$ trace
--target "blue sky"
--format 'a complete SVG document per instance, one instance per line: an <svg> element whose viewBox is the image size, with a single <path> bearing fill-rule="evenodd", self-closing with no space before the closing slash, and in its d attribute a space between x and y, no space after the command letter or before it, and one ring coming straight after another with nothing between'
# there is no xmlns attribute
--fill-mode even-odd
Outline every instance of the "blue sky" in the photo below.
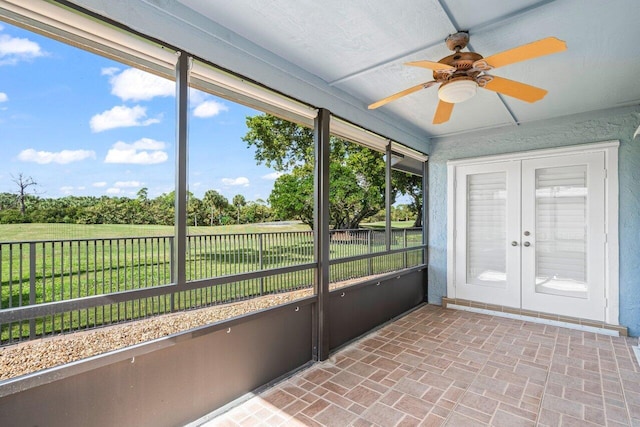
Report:
<svg viewBox="0 0 640 427"><path fill-rule="evenodd" d="M61 197L66 195L119 196L134 197L140 188L147 187L150 198L174 189L175 152L175 106L174 83L102 57L0 22L0 192L16 192L17 186L11 179L21 173L34 179L38 184L37 191L41 197ZM260 112L198 91L190 91L189 162L189 189L200 199L206 189L215 189L230 199L236 194L243 194L247 200L267 199L277 174L264 166L258 166L253 158L254 152L241 139L246 133L245 118Z"/></svg>

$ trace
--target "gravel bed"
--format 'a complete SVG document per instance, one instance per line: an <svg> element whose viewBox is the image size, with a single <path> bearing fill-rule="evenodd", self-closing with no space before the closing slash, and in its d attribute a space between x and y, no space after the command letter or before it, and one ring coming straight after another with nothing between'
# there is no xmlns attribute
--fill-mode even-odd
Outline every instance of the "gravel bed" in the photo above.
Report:
<svg viewBox="0 0 640 427"><path fill-rule="evenodd" d="M92 330L73 333L29 341L5 347L0 349L0 381L60 365L166 336L179 332L282 304L312 295L311 289L264 296L238 302L188 311L168 314Z"/></svg>
<svg viewBox="0 0 640 427"><path fill-rule="evenodd" d="M38 339L0 348L0 381L31 373L155 339L252 312L287 303L313 294L312 288L292 292L268 295L238 302L183 312L174 313L91 330ZM369 276L332 284L329 289L333 290L375 277Z"/></svg>

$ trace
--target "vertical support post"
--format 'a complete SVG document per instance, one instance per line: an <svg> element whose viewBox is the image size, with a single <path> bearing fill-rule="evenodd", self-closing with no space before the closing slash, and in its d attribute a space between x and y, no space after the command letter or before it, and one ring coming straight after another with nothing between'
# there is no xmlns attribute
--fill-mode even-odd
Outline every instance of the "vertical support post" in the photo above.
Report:
<svg viewBox="0 0 640 427"><path fill-rule="evenodd" d="M177 127L176 142L175 201L174 250L172 254L173 264L173 283L179 288L186 283L186 263L187 241L186 235L187 225L187 160L188 152L187 148L188 110L188 79L190 58L185 52L180 52L176 66L176 93Z"/></svg>
<svg viewBox="0 0 640 427"><path fill-rule="evenodd" d="M422 167L422 243L427 246L423 250L423 262L427 267L427 273L429 270L428 266L429 258L429 237L428 232L429 224L428 220L429 216L429 179L428 174L429 172L428 161L424 161ZM428 303L428 298L429 288L427 279L424 284L424 301Z"/></svg>
<svg viewBox="0 0 640 427"><path fill-rule="evenodd" d="M370 255L373 253L372 244L372 231L374 230L369 229L367 233L368 254ZM368 276L373 275L373 258L369 257L368 260Z"/></svg>
<svg viewBox="0 0 640 427"><path fill-rule="evenodd" d="M31 241L29 251L29 278L30 283L29 296L29 305L35 305L36 301L36 243ZM30 339L35 339L36 332L36 328L35 319L31 318L29 321L30 334Z"/></svg>
<svg viewBox="0 0 640 427"><path fill-rule="evenodd" d="M169 236L169 257L170 279L170 283L172 284L176 283L176 271L174 268L175 262L174 258L175 248L174 242L175 240L175 236ZM170 293L170 310L171 312L175 311L175 292ZM165 258L166 260L166 255Z"/></svg>
<svg viewBox="0 0 640 427"><path fill-rule="evenodd" d="M263 257L263 237L262 233L258 233L258 243L259 265L259 269L261 272L264 268ZM264 290L264 277L260 277L259 282L259 294L263 296Z"/></svg>
<svg viewBox="0 0 640 427"><path fill-rule="evenodd" d="M328 359L329 350L329 275L329 165L330 143L330 112L325 109L319 109L314 125L315 164L314 173L314 254L317 265L315 281L315 289L318 300L314 331L314 359L320 361Z"/></svg>
<svg viewBox="0 0 640 427"><path fill-rule="evenodd" d="M407 231L405 228L403 231L403 248L405 248L405 250L408 246L407 235ZM407 268L408 266L408 253L406 250L404 253L403 251L404 268Z"/></svg>
<svg viewBox="0 0 640 427"><path fill-rule="evenodd" d="M386 219L385 224L385 229L386 251L390 251L391 247L391 198L392 194L391 181L391 173L392 159L391 142L389 141L386 147L385 162L385 215Z"/></svg>
<svg viewBox="0 0 640 427"><path fill-rule="evenodd" d="M422 238L423 245L427 245L423 252L423 262L425 265L428 264L429 259L428 254L429 247L428 246L428 231L429 225L428 221L429 217L429 181L428 174L429 172L428 161L424 161L422 167Z"/></svg>

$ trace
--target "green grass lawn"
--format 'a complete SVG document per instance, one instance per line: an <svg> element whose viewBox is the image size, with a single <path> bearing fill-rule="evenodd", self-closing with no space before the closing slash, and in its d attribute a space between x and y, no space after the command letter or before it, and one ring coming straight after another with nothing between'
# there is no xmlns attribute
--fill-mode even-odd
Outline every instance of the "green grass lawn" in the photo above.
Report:
<svg viewBox="0 0 640 427"><path fill-rule="evenodd" d="M76 239L93 238L106 238L152 236L170 236L174 234L174 226L105 224L93 225L71 224L50 224L33 223L29 224L0 224L0 242L12 242L17 241L24 242L38 240ZM286 222L281 225L277 223L257 224L245 224L208 227L210 226L188 227L188 233L193 235L253 233L265 232L302 231L310 230L306 224Z"/></svg>
<svg viewBox="0 0 640 427"><path fill-rule="evenodd" d="M33 223L31 224L0 224L0 242L13 242L18 241L23 242L41 240L132 237L149 236L171 236L174 232L174 226L144 225L102 224L96 225L68 224L49 224ZM310 227L301 223L283 222L285 223L249 224L218 226L211 227L207 226L189 227L188 234L195 235L253 233L264 233L294 231L308 231ZM378 222L362 223L360 227L377 230L384 229L385 225L384 221ZM392 228L409 228L413 227L413 221L391 221Z"/></svg>
<svg viewBox="0 0 640 427"><path fill-rule="evenodd" d="M366 228L380 230L384 230L386 226L386 221L378 221L376 222L362 223L359 225L363 228ZM397 229L408 228L412 228L414 224L413 220L409 221L391 221L391 227Z"/></svg>

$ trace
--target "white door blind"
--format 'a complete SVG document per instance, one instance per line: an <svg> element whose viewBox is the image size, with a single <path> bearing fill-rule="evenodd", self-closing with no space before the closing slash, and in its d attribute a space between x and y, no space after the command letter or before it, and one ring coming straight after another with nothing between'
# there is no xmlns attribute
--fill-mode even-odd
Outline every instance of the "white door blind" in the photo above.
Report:
<svg viewBox="0 0 640 427"><path fill-rule="evenodd" d="M586 258L587 250L587 165L570 166L536 169L536 211L535 215L536 227L536 292L587 298Z"/></svg>
<svg viewBox="0 0 640 427"><path fill-rule="evenodd" d="M505 287L506 280L506 173L502 172L467 175L467 283L480 285Z"/></svg>

